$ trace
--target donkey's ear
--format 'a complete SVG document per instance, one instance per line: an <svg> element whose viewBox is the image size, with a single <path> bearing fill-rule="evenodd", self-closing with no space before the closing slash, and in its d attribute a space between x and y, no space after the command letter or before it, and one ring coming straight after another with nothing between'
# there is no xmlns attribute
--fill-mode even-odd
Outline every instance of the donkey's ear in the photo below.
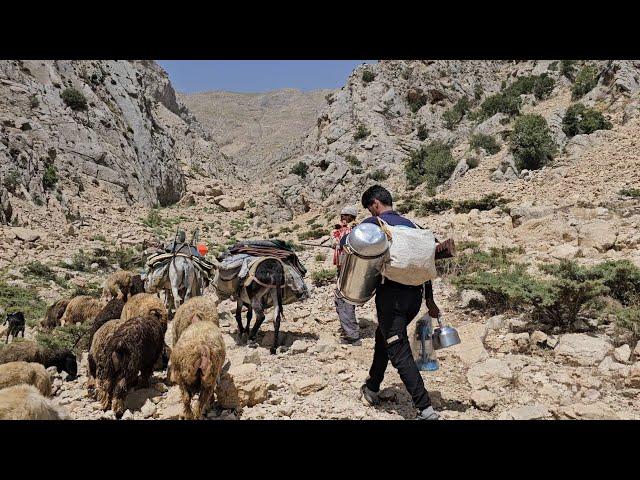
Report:
<svg viewBox="0 0 640 480"><path fill-rule="evenodd" d="M18 317L20 321L24 322L25 320L25 318L23 312L17 312L16 316Z"/></svg>

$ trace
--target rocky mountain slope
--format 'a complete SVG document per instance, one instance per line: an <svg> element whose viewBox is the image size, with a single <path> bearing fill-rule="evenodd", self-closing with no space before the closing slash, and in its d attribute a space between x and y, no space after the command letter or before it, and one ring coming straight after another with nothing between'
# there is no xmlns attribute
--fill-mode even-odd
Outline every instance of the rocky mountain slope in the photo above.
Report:
<svg viewBox="0 0 640 480"><path fill-rule="evenodd" d="M102 191L106 196L128 204L169 205L178 201L186 191L185 175L194 172L214 178L232 177L232 168L215 143L179 102L165 72L152 61L1 61L0 66L0 174L4 190L9 189L24 208L13 210L19 218L5 219L17 224L30 224L30 213L46 218L50 212L72 214L83 207L83 197L98 197L97 191Z"/></svg>
<svg viewBox="0 0 640 480"><path fill-rule="evenodd" d="M318 90L306 92L294 89L281 89L262 93L238 93L219 91L185 94L178 94L178 99L184 103L220 146L221 151L235 162L243 173L253 179L258 178L276 162L290 154L300 140L315 124L319 112L326 104L325 97L332 91L328 90Z"/></svg>

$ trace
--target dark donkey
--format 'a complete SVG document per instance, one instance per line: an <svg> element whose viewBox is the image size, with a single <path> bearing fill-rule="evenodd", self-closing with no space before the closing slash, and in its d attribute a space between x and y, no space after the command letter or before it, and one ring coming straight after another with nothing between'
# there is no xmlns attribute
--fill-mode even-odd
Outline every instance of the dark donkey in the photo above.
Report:
<svg viewBox="0 0 640 480"><path fill-rule="evenodd" d="M275 354L278 346L278 337L283 310L282 305L285 282L284 268L280 260L270 257L265 259L257 266L254 277L250 283L243 287L237 300L236 319L238 326L238 333L241 338L248 334L249 345L255 346L255 339L258 331L265 318L264 311L267 307L270 294L274 309L274 342L270 350L271 354ZM241 313L243 304L248 307L246 328L242 326L242 318ZM255 311L257 317L254 327L250 331L251 315Z"/></svg>

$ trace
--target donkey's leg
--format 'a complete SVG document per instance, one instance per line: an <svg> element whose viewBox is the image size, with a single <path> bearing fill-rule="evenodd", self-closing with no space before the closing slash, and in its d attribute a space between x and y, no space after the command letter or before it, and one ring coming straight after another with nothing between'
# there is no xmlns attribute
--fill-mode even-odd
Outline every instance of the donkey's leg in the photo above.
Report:
<svg viewBox="0 0 640 480"><path fill-rule="evenodd" d="M262 305L262 299L264 295L268 293L269 289L263 287L256 295L252 300L252 306L256 314L256 322L248 338L253 341L255 339L261 325L265 319L264 309Z"/></svg>
<svg viewBox="0 0 640 480"><path fill-rule="evenodd" d="M272 299L274 307L274 342L270 350L270 354L275 354L278 346L279 338L279 332L281 320L281 314L280 303L278 300L278 290L279 289L275 288L271 290Z"/></svg>

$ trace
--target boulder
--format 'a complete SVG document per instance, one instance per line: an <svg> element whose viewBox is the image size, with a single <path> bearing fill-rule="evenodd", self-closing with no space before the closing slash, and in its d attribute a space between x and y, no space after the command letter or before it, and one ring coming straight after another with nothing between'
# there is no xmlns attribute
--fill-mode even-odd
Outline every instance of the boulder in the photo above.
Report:
<svg viewBox="0 0 640 480"><path fill-rule="evenodd" d="M483 342L484 337L486 333L486 327L480 323L470 323L461 326L457 329L461 340L461 343L443 350L447 355L451 355L461 360L466 366L470 366L489 357L485 349Z"/></svg>
<svg viewBox="0 0 640 480"><path fill-rule="evenodd" d="M486 304L486 300L484 296L481 292L474 290L470 290L466 289L461 291L461 308L481 308Z"/></svg>
<svg viewBox="0 0 640 480"><path fill-rule="evenodd" d="M625 380L625 386L632 388L640 388L640 362L637 362L633 365L632 365L628 372L628 376Z"/></svg>
<svg viewBox="0 0 640 480"><path fill-rule="evenodd" d="M488 411L492 410L495 406L497 402L497 396L493 393L485 389L473 391L471 395L471 401L477 408L481 410Z"/></svg>
<svg viewBox="0 0 640 480"><path fill-rule="evenodd" d="M305 378L298 380L293 384L293 388L296 394L303 396L307 396L322 389L326 387L326 383L321 376L314 376L313 377Z"/></svg>
<svg viewBox="0 0 640 480"><path fill-rule="evenodd" d="M612 352L613 348L612 344L603 338L577 333L575 334L566 334L560 336L558 345L555 350L555 355L556 359L578 366L597 366L606 356Z"/></svg>
<svg viewBox="0 0 640 480"><path fill-rule="evenodd" d="M573 419L606 420L615 420L621 418L605 404L602 402L596 402L591 404L579 403L573 404L562 408L561 413L568 418Z"/></svg>
<svg viewBox="0 0 640 480"><path fill-rule="evenodd" d="M260 365L261 363L261 359L258 350L253 350L253 351L244 355L243 360L243 364L249 364Z"/></svg>
<svg viewBox="0 0 640 480"><path fill-rule="evenodd" d="M267 383L261 379L256 365L251 363L247 363L229 367L228 371L222 373L218 384L216 388L216 396L219 404L224 408L241 408L247 406L251 407L265 401L268 397L268 392Z"/></svg>
<svg viewBox="0 0 640 480"><path fill-rule="evenodd" d="M154 388L142 388L134 391L128 394L125 401L125 408L132 411L136 411L141 409L147 401L162 394Z"/></svg>
<svg viewBox="0 0 640 480"><path fill-rule="evenodd" d="M615 245L617 238L617 231L615 227L612 223L605 220L597 219L579 225L579 231L578 244L583 247L592 247L600 252L604 252L611 249Z"/></svg>
<svg viewBox="0 0 640 480"><path fill-rule="evenodd" d="M41 238L41 233L26 228L18 227L13 227L10 231L14 238L21 241L26 242L34 242Z"/></svg>
<svg viewBox="0 0 640 480"><path fill-rule="evenodd" d="M631 350L629 344L625 344L615 349L613 354L615 359L619 362L623 363L627 363L629 361L631 354Z"/></svg>
<svg viewBox="0 0 640 480"><path fill-rule="evenodd" d="M525 405L514 408L502 413L498 418L502 420L538 420L551 417L551 414L545 406L539 403L535 403L533 404Z"/></svg>
<svg viewBox="0 0 640 480"><path fill-rule="evenodd" d="M530 339L528 333L522 333L492 334L488 334L484 342L485 346L497 352L504 353L525 353L529 351L530 347Z"/></svg>
<svg viewBox="0 0 640 480"><path fill-rule="evenodd" d="M309 348L309 344L306 342L302 340L295 340L291 346L290 348L291 352L295 354L298 353L302 353L306 352Z"/></svg>
<svg viewBox="0 0 640 480"><path fill-rule="evenodd" d="M467 373L467 380L475 390L483 389L494 390L501 387L505 387L511 384L514 378L513 373L506 363L500 359L490 358L482 362L473 365Z"/></svg>
<svg viewBox="0 0 640 480"><path fill-rule="evenodd" d="M224 195L213 198L214 202L221 207L224 211L235 211L244 210L245 206L244 200L239 199Z"/></svg>

